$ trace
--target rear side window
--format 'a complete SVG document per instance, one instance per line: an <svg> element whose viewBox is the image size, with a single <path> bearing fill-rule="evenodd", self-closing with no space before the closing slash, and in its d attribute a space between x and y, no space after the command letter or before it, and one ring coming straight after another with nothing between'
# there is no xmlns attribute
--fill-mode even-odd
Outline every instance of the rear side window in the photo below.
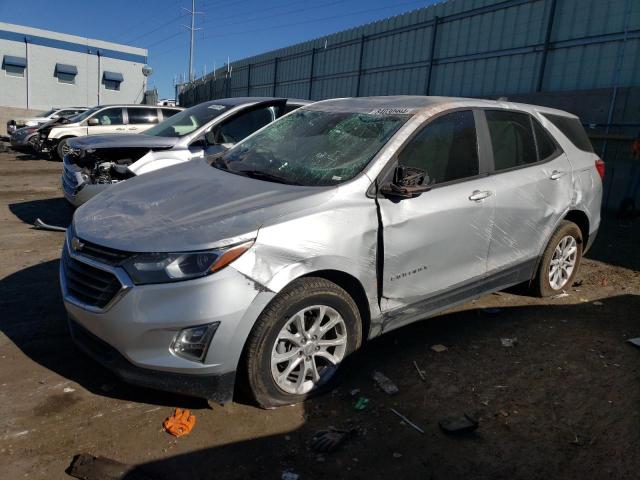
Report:
<svg viewBox="0 0 640 480"><path fill-rule="evenodd" d="M400 165L418 168L426 171L430 181L436 184L448 182L478 175L479 171L477 138L474 117L472 111L458 111L441 116L428 124L414 137L409 142L398 156L398 161Z"/></svg>
<svg viewBox="0 0 640 480"><path fill-rule="evenodd" d="M236 143L268 124L273 120L273 115L270 107L267 107L240 113L236 116L219 127L217 133L218 138L221 143Z"/></svg>
<svg viewBox="0 0 640 480"><path fill-rule="evenodd" d="M154 124L158 122L157 109L153 108L142 108L128 107L128 124Z"/></svg>
<svg viewBox="0 0 640 480"><path fill-rule="evenodd" d="M587 134L579 120L575 118L558 115L543 113L543 116L552 122L576 147L581 150L594 153L593 147L589 139Z"/></svg>
<svg viewBox="0 0 640 480"><path fill-rule="evenodd" d="M524 113L508 111L489 110L485 112L490 134L493 149L494 165L495 172L528 165L538 161L535 141L530 116Z"/></svg>
<svg viewBox="0 0 640 480"><path fill-rule="evenodd" d="M554 155L558 149L555 143L551 138L549 133L534 119L533 125L536 141L538 149L538 156L539 160L543 161Z"/></svg>
<svg viewBox="0 0 640 480"><path fill-rule="evenodd" d="M164 108L160 110L162 110L163 118L166 119L174 115L180 111L178 110L170 109L166 109Z"/></svg>

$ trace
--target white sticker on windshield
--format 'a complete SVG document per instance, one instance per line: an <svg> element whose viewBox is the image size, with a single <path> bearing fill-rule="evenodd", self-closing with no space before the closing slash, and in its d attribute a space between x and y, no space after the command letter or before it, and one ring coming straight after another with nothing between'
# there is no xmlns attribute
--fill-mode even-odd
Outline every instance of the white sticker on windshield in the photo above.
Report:
<svg viewBox="0 0 640 480"><path fill-rule="evenodd" d="M374 115L381 115L404 114L411 113L414 109L402 107L398 107L394 108L378 108L373 110L368 113Z"/></svg>
<svg viewBox="0 0 640 480"><path fill-rule="evenodd" d="M226 106L215 104L208 106L209 109L218 110L223 110L225 107Z"/></svg>
<svg viewBox="0 0 640 480"><path fill-rule="evenodd" d="M332 181L341 181L342 179L342 177L340 176L334 176L336 175L332 176Z"/></svg>

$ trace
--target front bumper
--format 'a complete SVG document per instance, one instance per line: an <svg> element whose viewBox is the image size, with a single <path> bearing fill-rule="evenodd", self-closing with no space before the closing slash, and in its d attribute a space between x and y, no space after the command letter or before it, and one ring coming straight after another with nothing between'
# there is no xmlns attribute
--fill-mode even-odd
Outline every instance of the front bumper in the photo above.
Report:
<svg viewBox="0 0 640 480"><path fill-rule="evenodd" d="M18 138L14 135L11 135L10 140L11 146L15 149L22 149L26 148L31 147L30 141L36 133L32 133L23 137Z"/></svg>
<svg viewBox="0 0 640 480"><path fill-rule="evenodd" d="M109 186L109 184L93 184L89 183L83 178L81 168L71 163L66 156L63 160L63 172L61 178L61 185L66 200L74 206L78 207L89 200Z"/></svg>
<svg viewBox="0 0 640 480"><path fill-rule="evenodd" d="M84 351L128 382L158 389L205 397L217 401L227 401L232 393L235 374L246 340L256 319L273 294L261 288L230 266L210 276L182 282L134 286L122 268L103 265L72 252L67 238L65 255L71 255L74 260L117 274L123 287L114 299L101 308L88 306L74 297L66 277L64 254L61 262L60 280L65 307L70 318L73 338ZM176 355L169 349L172 341L181 329L220 321L203 363L189 360Z"/></svg>
<svg viewBox="0 0 640 480"><path fill-rule="evenodd" d="M69 316L68 322L71 336L75 344L86 354L111 371L122 380L128 383L149 388L205 398L221 404L232 401L235 384L235 371L229 372L223 374L201 375L184 374L146 369L137 366L130 362L114 348L90 332Z"/></svg>

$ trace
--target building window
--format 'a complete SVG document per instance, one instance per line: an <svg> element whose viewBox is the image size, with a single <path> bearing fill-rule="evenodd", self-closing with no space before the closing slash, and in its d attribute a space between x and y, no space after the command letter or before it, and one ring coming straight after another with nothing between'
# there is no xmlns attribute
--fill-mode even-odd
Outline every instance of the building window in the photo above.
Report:
<svg viewBox="0 0 640 480"><path fill-rule="evenodd" d="M123 77L122 73L105 71L103 74L102 82L106 90L110 90L119 91L120 89L120 85L123 81Z"/></svg>
<svg viewBox="0 0 640 480"><path fill-rule="evenodd" d="M2 67L4 69L7 76L20 77L25 77L26 62L26 58L22 57L18 57L5 55L3 58Z"/></svg>
<svg viewBox="0 0 640 480"><path fill-rule="evenodd" d="M75 84L75 81L78 71L76 66L72 65L61 64L57 63L55 67L54 76L57 77L58 83L71 84Z"/></svg>

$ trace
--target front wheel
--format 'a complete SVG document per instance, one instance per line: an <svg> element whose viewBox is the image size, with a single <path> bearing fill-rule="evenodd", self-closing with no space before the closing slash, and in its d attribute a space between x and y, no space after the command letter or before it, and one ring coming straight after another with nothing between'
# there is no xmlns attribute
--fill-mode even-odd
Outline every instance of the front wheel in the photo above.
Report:
<svg viewBox="0 0 640 480"><path fill-rule="evenodd" d="M245 361L248 387L255 401L263 408L269 408L297 403L325 388L333 378L342 361L360 346L362 334L361 318L355 302L347 292L332 282L321 278L306 277L295 281L276 296L260 316L248 340L245 356Z"/></svg>
<svg viewBox="0 0 640 480"><path fill-rule="evenodd" d="M536 275L531 286L534 294L541 297L547 297L561 293L563 289L571 287L578 270L582 255L583 242L581 230L575 223L563 219L552 236L544 252Z"/></svg>
<svg viewBox="0 0 640 480"><path fill-rule="evenodd" d="M68 144L68 139L62 139L58 144L55 151L57 159L57 160L61 161L65 158L63 157L69 153L70 153L70 148Z"/></svg>

